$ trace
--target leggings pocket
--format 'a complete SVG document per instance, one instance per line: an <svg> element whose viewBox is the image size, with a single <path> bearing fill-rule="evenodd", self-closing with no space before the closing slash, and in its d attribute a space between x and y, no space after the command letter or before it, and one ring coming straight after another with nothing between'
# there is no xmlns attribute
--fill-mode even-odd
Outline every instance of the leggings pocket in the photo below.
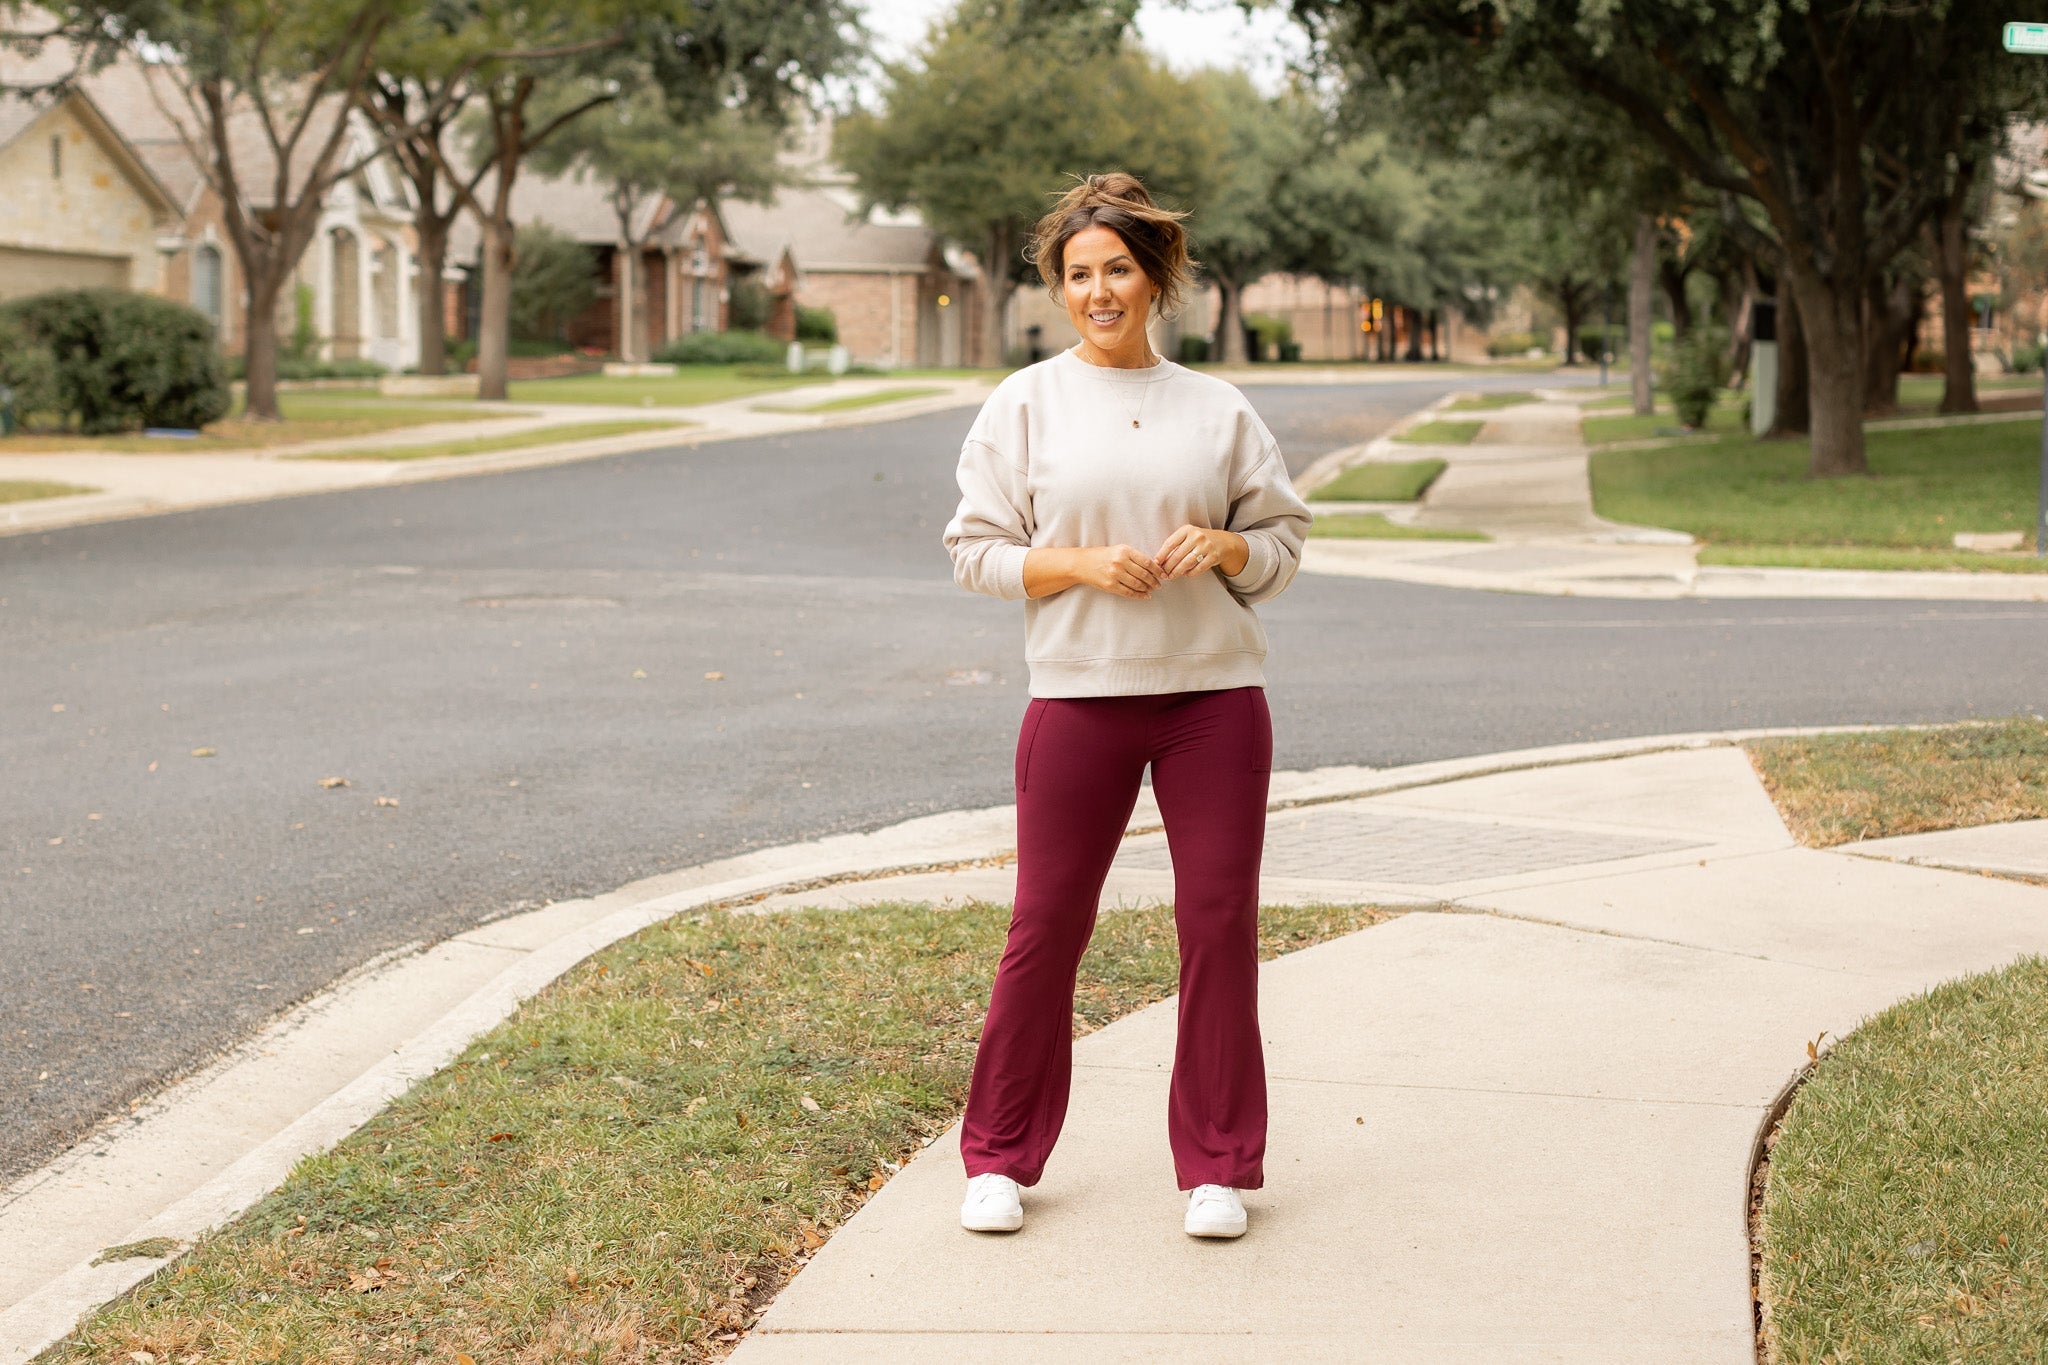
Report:
<svg viewBox="0 0 2048 1365"><path fill-rule="evenodd" d="M1045 699L1034 699L1029 703L1022 723L1015 761L1015 783L1017 792L1021 794L1027 790L1030 761L1035 741L1043 720L1047 704Z"/></svg>

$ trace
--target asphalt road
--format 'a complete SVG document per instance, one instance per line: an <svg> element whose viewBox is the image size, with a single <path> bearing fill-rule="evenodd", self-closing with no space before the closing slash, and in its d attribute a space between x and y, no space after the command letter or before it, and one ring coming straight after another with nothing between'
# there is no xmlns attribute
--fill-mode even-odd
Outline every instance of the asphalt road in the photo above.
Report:
<svg viewBox="0 0 2048 1365"><path fill-rule="evenodd" d="M957 591L937 539L953 505L952 464L970 412L388 489L330 494L0 540L0 1182L370 957L514 911L762 845L1008 799L1014 726L1026 700L1017 607ZM1281 766L1399 763L1565 741L1733 726L1927 720L2048 710L2048 607L1913 604L1610 602L1484 594L1305 576L1263 611L1275 649L1269 672ZM1364 437L1453 382L1444 378L1371 388L1253 388L1251 394L1297 462Z"/></svg>

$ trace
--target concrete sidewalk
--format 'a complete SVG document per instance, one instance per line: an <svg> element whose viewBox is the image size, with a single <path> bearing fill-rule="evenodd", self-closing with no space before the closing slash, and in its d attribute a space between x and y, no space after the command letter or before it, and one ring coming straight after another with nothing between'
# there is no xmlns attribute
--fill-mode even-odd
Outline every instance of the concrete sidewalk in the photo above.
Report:
<svg viewBox="0 0 2048 1365"><path fill-rule="evenodd" d="M2048 888L1793 845L1741 749L1718 747L1483 776L1277 811L1270 822L1265 897L1417 904L1391 922L1268 964L1261 981L1274 1119L1266 1189L1248 1197L1252 1231L1237 1244L1186 1239L1163 1126L1175 1004L1145 1010L1081 1041L1067 1132L1044 1182L1026 1195L1027 1228L1009 1239L959 1231L957 1129L910 1163L796 1276L733 1358L741 1365L791 1361L1314 1361L1753 1363L1745 1204L1753 1142L1816 1035L1843 1036L1871 1012L1947 978L2048 950ZM1010 871L978 868L804 892L768 904L843 904L889 898L1009 897ZM1106 903L1170 896L1170 858L1158 833L1127 840ZM2040 845L2034 828L1975 833L1980 858Z"/></svg>
<svg viewBox="0 0 2048 1365"><path fill-rule="evenodd" d="M1470 415L1486 423L1470 445L1428 445L1394 440L1397 431L1308 471L1300 481L1308 491L1349 463L1443 459L1449 465L1418 504L1312 504L1319 511L1377 511L1397 522L1425 528L1478 531L1489 541L1310 539L1301 567L1310 572L1482 590L1620 598L1739 598L1772 597L2011 601L2048 601L2048 574L1821 570L1700 565L1690 535L1605 521L1593 512L1579 405L1568 392L1537 390L1542 401ZM1451 395L1399 428L1442 416L1459 395Z"/></svg>
<svg viewBox="0 0 2048 1365"><path fill-rule="evenodd" d="M102 452L0 453L0 478L57 482L99 490L84 494L0 504L0 535L279 497L499 472L633 452L889 420L983 402L990 388L978 379L897 380L862 377L686 407L544 403L510 403L501 416L418 426L276 448L198 453L115 454ZM573 439L497 452L391 461L301 458L310 454L396 449L612 421L668 422L671 426L590 439ZM803 406L902 388L939 390L922 396L830 412L804 412ZM475 404L410 400L406 405L475 413Z"/></svg>

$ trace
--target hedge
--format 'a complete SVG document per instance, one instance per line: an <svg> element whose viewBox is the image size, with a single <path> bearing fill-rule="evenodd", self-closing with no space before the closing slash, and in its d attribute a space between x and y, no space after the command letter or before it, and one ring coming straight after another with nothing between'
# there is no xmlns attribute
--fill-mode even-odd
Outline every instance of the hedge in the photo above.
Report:
<svg viewBox="0 0 2048 1365"><path fill-rule="evenodd" d="M36 397L17 396L17 411L54 417L84 433L97 434L147 427L197 429L228 414L231 399L225 371L210 322L193 308L148 294L101 288L59 291L17 299L0 306L0 328L10 329L15 341L3 346L11 373L16 366L12 353L18 346L47 353L49 373ZM32 371L44 362L31 359L24 366Z"/></svg>
<svg viewBox="0 0 2048 1365"><path fill-rule="evenodd" d="M658 362L676 364L771 364L782 362L786 357L787 343L755 331L734 330L723 332L702 332L686 334L669 342L656 353L655 358Z"/></svg>

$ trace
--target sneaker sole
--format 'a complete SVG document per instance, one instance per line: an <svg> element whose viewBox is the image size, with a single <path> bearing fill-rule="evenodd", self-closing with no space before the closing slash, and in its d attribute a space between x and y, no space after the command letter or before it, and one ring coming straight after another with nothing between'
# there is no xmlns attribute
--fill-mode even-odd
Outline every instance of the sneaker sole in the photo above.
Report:
<svg viewBox="0 0 2048 1365"><path fill-rule="evenodd" d="M1224 1223L1220 1222L1190 1222L1185 1225L1185 1232L1191 1237L1209 1239L1233 1239L1243 1236L1247 1229L1247 1222Z"/></svg>
<svg viewBox="0 0 2048 1365"><path fill-rule="evenodd" d="M1004 1217L973 1220L963 1214L960 1225L966 1230L977 1232L1002 1233L1014 1232L1020 1230L1023 1224L1023 1214L1019 1213Z"/></svg>

